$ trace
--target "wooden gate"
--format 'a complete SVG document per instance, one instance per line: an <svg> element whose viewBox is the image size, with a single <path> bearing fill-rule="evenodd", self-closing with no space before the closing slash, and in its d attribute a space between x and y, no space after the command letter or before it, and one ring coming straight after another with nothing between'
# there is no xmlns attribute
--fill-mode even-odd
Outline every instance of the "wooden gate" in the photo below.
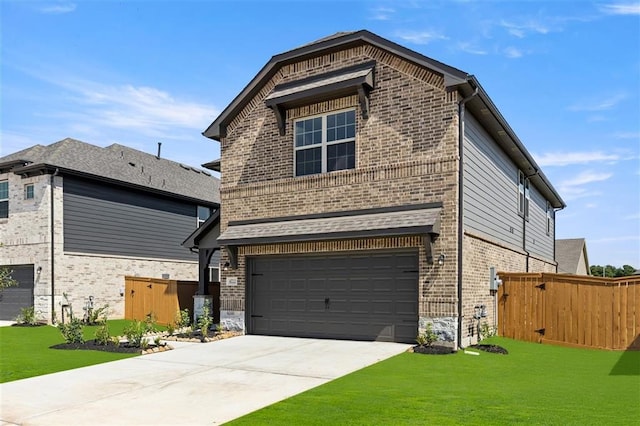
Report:
<svg viewBox="0 0 640 426"><path fill-rule="evenodd" d="M498 331L501 336L533 342L546 342L573 346L620 350L629 349L640 349L640 277L627 277L614 279L585 276L540 273L536 274L506 273L499 273L503 283L498 292Z"/></svg>
<svg viewBox="0 0 640 426"><path fill-rule="evenodd" d="M188 309L191 314L193 313L193 296L197 293L198 283L194 281L181 281L125 276L125 319L134 320L144 320L151 314L157 323L163 325L175 322L176 314L178 310ZM209 293L213 298L213 313L215 323L219 323L220 297L220 283L209 283Z"/></svg>

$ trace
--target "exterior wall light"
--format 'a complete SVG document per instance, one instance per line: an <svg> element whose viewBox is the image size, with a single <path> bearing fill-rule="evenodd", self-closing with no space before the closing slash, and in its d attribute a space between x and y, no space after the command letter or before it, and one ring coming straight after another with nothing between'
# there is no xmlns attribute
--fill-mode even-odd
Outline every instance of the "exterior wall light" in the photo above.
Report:
<svg viewBox="0 0 640 426"><path fill-rule="evenodd" d="M441 253L438 258L438 263L441 267L443 265L446 257L447 256L443 253Z"/></svg>

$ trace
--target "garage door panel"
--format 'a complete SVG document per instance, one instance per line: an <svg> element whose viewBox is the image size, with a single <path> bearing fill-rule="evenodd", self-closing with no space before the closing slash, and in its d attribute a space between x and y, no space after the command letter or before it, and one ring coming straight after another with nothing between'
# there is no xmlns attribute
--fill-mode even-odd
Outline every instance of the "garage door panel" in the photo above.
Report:
<svg viewBox="0 0 640 426"><path fill-rule="evenodd" d="M10 276L19 284L17 286L4 289L0 294L0 320L15 320L24 308L32 307L34 299L34 264L27 265L8 265L4 266L12 272Z"/></svg>
<svg viewBox="0 0 640 426"><path fill-rule="evenodd" d="M250 260L252 272L264 270L263 275L252 279L249 293L251 314L261 314L266 320L252 318L249 328L249 333L292 336L413 342L417 332L418 308L418 260L417 251L376 253L336 254L311 256L259 257ZM262 283L277 283L274 285L259 285ZM289 270L281 269L286 264ZM286 299L286 308L281 310ZM270 264L277 260L275 267ZM275 305L270 302L274 300L278 301Z"/></svg>

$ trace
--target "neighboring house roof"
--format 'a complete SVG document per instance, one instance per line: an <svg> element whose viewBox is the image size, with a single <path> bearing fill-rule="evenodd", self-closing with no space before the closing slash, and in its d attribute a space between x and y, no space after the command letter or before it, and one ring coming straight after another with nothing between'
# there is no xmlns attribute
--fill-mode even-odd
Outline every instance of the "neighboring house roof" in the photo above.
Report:
<svg viewBox="0 0 640 426"><path fill-rule="evenodd" d="M456 89L465 97L473 94L477 91L477 95L470 99L466 106L481 123L505 152L530 179L533 185L550 201L552 206L559 209L566 207L565 203L527 150L474 76L460 70L401 46L365 30L351 32L343 32L332 35L273 57L202 134L207 137L219 141L226 133L226 126L260 91L264 85L275 75L282 66L322 54L364 44L369 44L390 52L406 60L443 75L446 88Z"/></svg>
<svg viewBox="0 0 640 426"><path fill-rule="evenodd" d="M60 174L69 174L118 184L180 198L184 198L208 204L219 204L219 179L212 176L209 172L182 164L118 144L114 144L104 148L69 138L46 146L38 145L0 158L0 173L9 171L21 175L29 175L54 172L58 170Z"/></svg>
<svg viewBox="0 0 640 426"><path fill-rule="evenodd" d="M584 265L587 275L590 275L590 271L586 245L586 240L583 238L579 238L575 239L557 239L555 245L556 260L558 264L558 273L565 273L576 274L580 272L580 263L584 261Z"/></svg>

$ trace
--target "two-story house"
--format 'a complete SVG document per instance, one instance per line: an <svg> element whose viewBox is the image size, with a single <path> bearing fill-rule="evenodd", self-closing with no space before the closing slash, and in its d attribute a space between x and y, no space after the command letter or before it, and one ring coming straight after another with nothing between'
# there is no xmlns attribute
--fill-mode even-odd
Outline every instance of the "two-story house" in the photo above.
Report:
<svg viewBox="0 0 640 426"><path fill-rule="evenodd" d="M0 304L0 319L13 320L22 308L33 306L40 320L62 320L63 305L70 305L75 315L82 315L82 308L91 296L96 307L108 304L113 318L122 318L124 314L124 279L125 275L188 280L198 280L198 255L181 246L182 240L219 208L219 180L206 171L162 158L159 144L157 156L116 144L103 148L72 139L65 139L47 146L37 145L0 159L0 265L11 269L21 286L4 290Z"/></svg>
<svg viewBox="0 0 640 426"><path fill-rule="evenodd" d="M441 339L459 347L475 342L481 321L493 326L497 318L490 271L554 271L555 212L566 205L474 76L363 30L339 33L273 57L202 134L221 143L221 187L221 208L218 244L222 247L221 321L228 326L238 326L253 334L412 342L431 323Z"/></svg>

